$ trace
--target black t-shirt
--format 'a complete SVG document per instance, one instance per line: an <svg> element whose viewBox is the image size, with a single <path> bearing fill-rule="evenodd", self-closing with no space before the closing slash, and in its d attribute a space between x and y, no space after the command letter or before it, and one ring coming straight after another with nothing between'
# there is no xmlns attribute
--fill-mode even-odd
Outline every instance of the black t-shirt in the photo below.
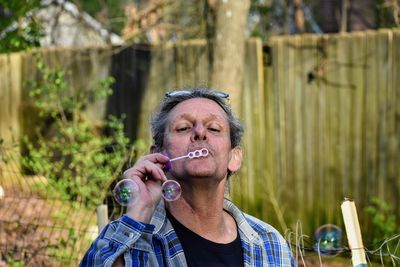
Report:
<svg viewBox="0 0 400 267"><path fill-rule="evenodd" d="M184 226L178 221L167 211L167 216L173 226L182 245L186 260L189 267L212 267L216 266L243 267L243 254L239 232L236 239L230 243L226 244L215 243L200 236L190 230Z"/></svg>

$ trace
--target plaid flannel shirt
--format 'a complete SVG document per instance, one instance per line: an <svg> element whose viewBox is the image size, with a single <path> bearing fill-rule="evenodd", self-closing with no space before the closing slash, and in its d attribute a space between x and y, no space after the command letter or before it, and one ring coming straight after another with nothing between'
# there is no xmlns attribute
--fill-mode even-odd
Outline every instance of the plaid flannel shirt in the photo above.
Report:
<svg viewBox="0 0 400 267"><path fill-rule="evenodd" d="M183 249L181 244L170 222L167 218L163 201L162 200L156 209L149 225L136 221L125 215L119 219L108 224L93 243L84 256L79 266L111 266L120 255L123 255L125 266L164 266L179 267L187 266ZM226 199L224 201L224 209L232 215L238 225L241 242L243 250L244 266L296 266L289 247L286 241L279 232L269 225L254 217L244 213L230 201Z"/></svg>

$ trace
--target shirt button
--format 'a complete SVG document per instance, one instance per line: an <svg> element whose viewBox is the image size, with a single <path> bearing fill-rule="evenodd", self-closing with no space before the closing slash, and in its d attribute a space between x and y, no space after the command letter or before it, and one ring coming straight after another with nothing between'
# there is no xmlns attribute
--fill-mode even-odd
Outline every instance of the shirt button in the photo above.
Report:
<svg viewBox="0 0 400 267"><path fill-rule="evenodd" d="M133 233L129 233L128 237L131 238L133 238L134 234Z"/></svg>

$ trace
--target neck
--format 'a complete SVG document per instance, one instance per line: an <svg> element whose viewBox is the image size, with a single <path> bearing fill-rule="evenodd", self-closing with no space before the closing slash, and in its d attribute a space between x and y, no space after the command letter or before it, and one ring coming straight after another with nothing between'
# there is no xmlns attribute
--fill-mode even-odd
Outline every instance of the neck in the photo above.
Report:
<svg viewBox="0 0 400 267"><path fill-rule="evenodd" d="M237 232L236 228L236 224L232 217L223 209L224 195L226 181L225 179L216 186L209 186L199 183L195 184L181 183L182 189L182 197L176 201L167 203L167 207L172 215L182 224L189 229L201 236L209 240L219 243L227 243L233 241L236 237Z"/></svg>

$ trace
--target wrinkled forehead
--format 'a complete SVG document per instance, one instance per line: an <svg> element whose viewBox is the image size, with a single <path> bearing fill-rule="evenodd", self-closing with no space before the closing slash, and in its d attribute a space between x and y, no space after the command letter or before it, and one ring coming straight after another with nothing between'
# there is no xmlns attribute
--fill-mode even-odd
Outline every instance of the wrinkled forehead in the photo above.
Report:
<svg viewBox="0 0 400 267"><path fill-rule="evenodd" d="M168 116L170 120L179 117L183 116L204 117L208 116L210 117L214 117L218 118L227 122L228 121L226 112L224 110L218 103L210 99L204 98L190 98L192 99L185 100L179 103L174 107L170 111Z"/></svg>

